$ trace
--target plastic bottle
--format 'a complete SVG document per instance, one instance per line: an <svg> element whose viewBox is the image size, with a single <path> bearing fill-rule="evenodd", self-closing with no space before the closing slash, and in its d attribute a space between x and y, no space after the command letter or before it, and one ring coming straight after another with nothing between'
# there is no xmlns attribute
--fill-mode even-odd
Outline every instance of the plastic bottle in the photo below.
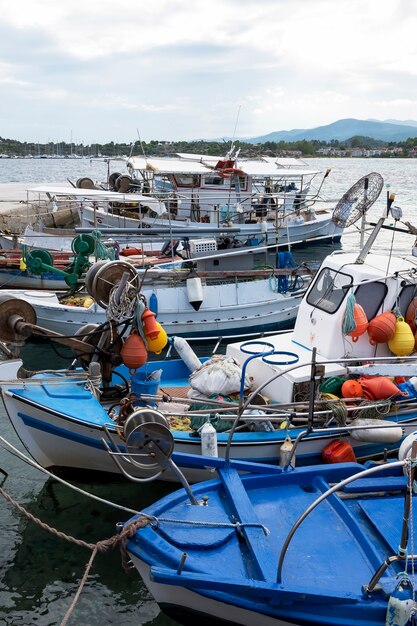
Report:
<svg viewBox="0 0 417 626"><path fill-rule="evenodd" d="M202 456L218 457L217 434L215 429L210 422L206 422L202 427L200 431Z"/></svg>

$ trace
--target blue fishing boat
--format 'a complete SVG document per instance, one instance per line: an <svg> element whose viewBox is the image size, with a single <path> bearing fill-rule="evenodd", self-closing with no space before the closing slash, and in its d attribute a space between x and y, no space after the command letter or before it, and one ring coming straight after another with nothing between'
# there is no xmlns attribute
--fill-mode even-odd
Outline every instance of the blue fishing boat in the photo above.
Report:
<svg viewBox="0 0 417 626"><path fill-rule="evenodd" d="M220 624L250 626L260 623L267 626L321 625L334 626L403 626L415 623L414 541L417 518L415 506L417 501L412 488L414 469L410 459L388 464L363 466L352 463L301 468L290 471L246 463L230 463L215 459L208 460L194 458L196 464L206 463L217 469L219 478L171 493L119 528L128 538L126 546L129 557L162 610L182 624ZM154 451L161 445L154 442Z"/></svg>

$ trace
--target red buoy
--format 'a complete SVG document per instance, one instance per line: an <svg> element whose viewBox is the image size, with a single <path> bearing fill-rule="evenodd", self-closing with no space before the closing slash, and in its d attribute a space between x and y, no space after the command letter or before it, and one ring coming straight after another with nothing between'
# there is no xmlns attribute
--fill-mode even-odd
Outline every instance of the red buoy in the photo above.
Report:
<svg viewBox="0 0 417 626"><path fill-rule="evenodd" d="M129 368L130 373L134 373L137 369L147 362L148 354L144 342L136 330L134 330L124 342L121 350L120 355L125 366Z"/></svg>
<svg viewBox="0 0 417 626"><path fill-rule="evenodd" d="M146 307L141 317L144 329L145 338L153 340L157 338L160 332L160 329L156 321L155 317L155 313Z"/></svg>
<svg viewBox="0 0 417 626"><path fill-rule="evenodd" d="M370 343L373 345L380 343L386 343L394 336L396 328L396 322L397 320L395 314L391 312L386 312L377 316L370 321L367 328Z"/></svg>

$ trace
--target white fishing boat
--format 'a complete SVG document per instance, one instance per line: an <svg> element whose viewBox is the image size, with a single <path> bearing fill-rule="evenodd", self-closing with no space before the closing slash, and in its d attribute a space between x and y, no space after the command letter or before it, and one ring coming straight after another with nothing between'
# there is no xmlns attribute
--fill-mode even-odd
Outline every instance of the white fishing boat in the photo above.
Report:
<svg viewBox="0 0 417 626"><path fill-rule="evenodd" d="M397 450L403 438L417 429L417 360L412 326L416 327L417 294L416 256L388 258L370 252L371 245L384 221L384 216L359 254L341 253L327 257L303 300L294 330L251 341L229 343L225 357L208 359L204 364L186 347L173 343L182 360L146 362L146 354L129 349L134 331L124 344L113 327L85 327L76 338L58 337L38 328L35 310L26 301L5 297L0 298L0 339L17 344L32 332L76 347L75 354L89 372L70 371L17 374L22 361L15 361L16 378L0 383L8 415L24 445L41 465L123 473L127 466L138 477L148 477L159 472L146 458L130 466L125 443L129 428L153 423L152 429L171 426L176 451L199 454L207 443L201 428L208 419L213 425L209 440L219 456L288 465L296 460L297 464L368 458ZM129 322L134 308L109 306L110 299L117 297L115 274L105 276L112 264L105 264L89 277L98 300L108 307L108 324L117 310L124 315L116 323ZM132 284L138 284L137 274L130 273L125 286L129 295ZM111 453L116 449L121 466L116 464ZM119 266L118 280L129 272ZM125 352L124 369L117 365ZM148 349L161 350L148 342ZM10 361L6 371L10 377ZM248 422L256 427L248 430ZM163 478L175 479L167 473Z"/></svg>
<svg viewBox="0 0 417 626"><path fill-rule="evenodd" d="M339 239L344 228L332 220L332 211L321 209L316 205L323 182L329 172L324 174L316 188L313 181L320 176L320 172L304 167L282 167L279 162L272 159L246 160L238 159L232 152L224 158L180 154L175 158L130 158L127 162L129 176L124 176L124 183L135 189L163 199L165 207L163 212L150 207L127 211L116 207L102 207L83 206L80 216L82 226L91 226L98 223L104 227L133 227L139 223L155 228L160 227L188 228L192 225L203 229L209 224L218 228L239 227L239 237L250 237L268 242L298 242L318 238Z"/></svg>
<svg viewBox="0 0 417 626"><path fill-rule="evenodd" d="M156 266L150 270L136 270L132 264L133 257L127 257L130 261L108 261L98 275L95 288L89 293L81 294L59 295L52 291L8 289L3 289L2 293L10 297L23 299L34 307L40 325L55 332L72 335L86 324L103 324L106 320L106 311L95 301L100 299L100 283L104 285L114 266L128 269L143 277L142 293L148 302L152 299L157 310L158 319L169 335L191 336L224 335L235 335L290 327L294 320L306 287L311 278L312 271L307 268L290 267L278 269L271 268L259 269L265 262L264 252L238 250L231 257L218 255L204 256L188 262ZM238 266L242 269L229 269Z"/></svg>

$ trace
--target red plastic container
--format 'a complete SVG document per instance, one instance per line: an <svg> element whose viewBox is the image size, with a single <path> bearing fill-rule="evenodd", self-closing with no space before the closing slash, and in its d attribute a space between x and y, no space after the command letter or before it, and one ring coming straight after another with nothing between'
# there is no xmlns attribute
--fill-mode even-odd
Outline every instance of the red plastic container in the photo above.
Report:
<svg viewBox="0 0 417 626"><path fill-rule="evenodd" d="M333 463L356 462L356 458L352 446L348 442L340 440L334 440L326 446L322 451L322 458L325 463Z"/></svg>

